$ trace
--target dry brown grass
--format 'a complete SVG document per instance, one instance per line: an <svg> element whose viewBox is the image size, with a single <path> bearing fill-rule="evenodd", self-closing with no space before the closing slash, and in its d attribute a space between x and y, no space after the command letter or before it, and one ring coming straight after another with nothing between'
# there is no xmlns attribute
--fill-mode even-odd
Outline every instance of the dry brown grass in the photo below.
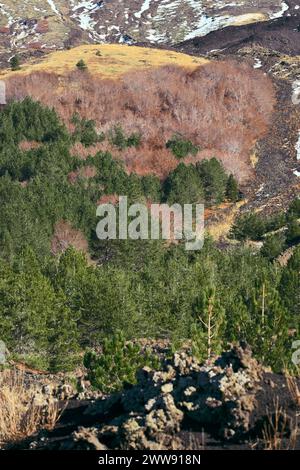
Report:
<svg viewBox="0 0 300 470"><path fill-rule="evenodd" d="M42 428L53 429L61 414L57 402L50 402L45 406L40 406L35 403L35 396L36 390L31 386L26 386L23 373L16 371L6 371L0 374L0 446L9 443L16 442L33 434Z"/></svg>
<svg viewBox="0 0 300 470"><path fill-rule="evenodd" d="M286 378L287 386L293 401L298 409L300 406L300 391L297 378L299 377L299 369L298 372L297 376L293 376L288 372L286 372Z"/></svg>
<svg viewBox="0 0 300 470"><path fill-rule="evenodd" d="M294 450L297 444L298 430L298 420L297 418L298 414L296 410L293 422L283 407L279 405L279 398L274 403L274 408L272 413L267 409L267 421L264 426L263 431L263 441L265 450ZM293 426L291 430L291 425Z"/></svg>
<svg viewBox="0 0 300 470"><path fill-rule="evenodd" d="M238 202L234 204L223 204L218 208L213 208L212 212L212 216L218 220L211 223L209 223L209 213L208 216L208 225L207 230L208 232L214 240L218 240L222 237L227 237L233 224L235 217L239 210L243 205L247 203L247 200L243 200Z"/></svg>
<svg viewBox="0 0 300 470"><path fill-rule="evenodd" d="M84 45L73 48L69 50L57 51L49 54L42 60L37 63L32 62L22 65L22 69L18 72L14 72L10 70L0 72L1 79L5 79L9 77L29 75L33 72L40 71L52 72L58 75L74 70L78 61L83 59L92 73L105 78L117 78L131 70L142 70L170 64L183 66L191 70L202 64L210 62L208 60L200 57L194 57L186 54L173 51L151 48L145 48L133 46L129 47L119 44L104 44L100 46L90 45ZM97 55L98 50L101 52L101 56Z"/></svg>
<svg viewBox="0 0 300 470"><path fill-rule="evenodd" d="M284 437L287 425L287 416L285 411L279 404L278 399L275 404L275 408L273 414L268 409L267 417L267 421L264 426L263 433L263 437L265 450L282 450Z"/></svg>

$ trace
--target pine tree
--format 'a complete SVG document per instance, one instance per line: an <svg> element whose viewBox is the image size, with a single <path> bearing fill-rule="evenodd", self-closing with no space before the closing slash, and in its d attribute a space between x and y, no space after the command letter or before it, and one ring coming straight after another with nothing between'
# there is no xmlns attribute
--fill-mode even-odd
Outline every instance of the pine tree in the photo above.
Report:
<svg viewBox="0 0 300 470"><path fill-rule="evenodd" d="M12 57L10 61L11 68L13 71L17 71L20 70L21 66L20 68L20 60L18 55L16 55Z"/></svg>
<svg viewBox="0 0 300 470"><path fill-rule="evenodd" d="M254 352L258 358L268 365L272 366L276 371L280 371L284 367L285 355L288 350L290 317L281 300L278 290L267 281L257 285L254 290L248 306L251 319L249 326L247 341L253 346Z"/></svg>
<svg viewBox="0 0 300 470"><path fill-rule="evenodd" d="M197 171L202 182L204 189L205 193L206 201L213 204L218 204L224 201L224 199L226 192L227 176L223 167L219 160L213 158L209 160L204 160L196 164Z"/></svg>
<svg viewBox="0 0 300 470"><path fill-rule="evenodd" d="M87 66L84 60L82 59L80 59L76 65L76 66L79 70L83 71L87 70L88 67Z"/></svg>
<svg viewBox="0 0 300 470"><path fill-rule="evenodd" d="M226 294L229 298L228 303L226 306L226 328L225 337L227 342L232 343L241 341L246 339L248 327L249 327L249 313L246 305L241 295L236 296L233 288Z"/></svg>
<svg viewBox="0 0 300 470"><path fill-rule="evenodd" d="M48 279L43 275L38 261L31 249L26 249L20 256L14 267L14 271L6 272L6 279L0 279L0 310L5 330L2 330L2 320L0 328L0 334L13 354L20 357L27 363L35 367L56 371L61 369L65 369L74 364L74 358L77 352L76 316L68 309L65 295L60 291L56 292Z"/></svg>
<svg viewBox="0 0 300 470"><path fill-rule="evenodd" d="M285 306L289 312L292 318L292 326L297 329L299 329L300 298L300 248L298 247L289 261L287 265L284 269L282 275L280 285L280 291L281 297Z"/></svg>
<svg viewBox="0 0 300 470"><path fill-rule="evenodd" d="M275 234L267 236L265 240L264 244L261 250L261 254L265 257L271 261L278 257L282 252L284 248L285 244L285 239L284 234L280 233L275 233Z"/></svg>
<svg viewBox="0 0 300 470"><path fill-rule="evenodd" d="M77 326L76 316L67 306L66 298L62 292L57 292L55 300L55 309L53 313L49 318L47 324L48 341L47 354L49 358L49 368L52 372L72 370L78 362L79 344L78 345L79 333Z"/></svg>
<svg viewBox="0 0 300 470"><path fill-rule="evenodd" d="M266 228L264 218L260 214L254 213L246 213L241 215L236 218L232 227L230 234L231 237L241 241L250 240L260 240L265 232Z"/></svg>
<svg viewBox="0 0 300 470"><path fill-rule="evenodd" d="M293 244L298 243L300 240L300 223L295 219L294 219L289 222L288 226L287 235L286 233L287 241L288 243Z"/></svg>
<svg viewBox="0 0 300 470"><path fill-rule="evenodd" d="M235 202L239 200L239 190L237 181L232 174L231 174L228 179L227 183L226 192L226 198L230 201Z"/></svg>
<svg viewBox="0 0 300 470"><path fill-rule="evenodd" d="M143 351L137 343L127 342L125 336L121 331L117 331L111 338L106 338L103 343L103 350L101 355L91 352L86 353L84 360L84 364L89 372L89 378L93 386L104 392L110 393L120 389L127 383L134 384L136 381L136 374L139 369L145 366L159 367L159 360L148 351Z"/></svg>
<svg viewBox="0 0 300 470"><path fill-rule="evenodd" d="M198 359L210 359L212 355L221 352L225 322L225 312L216 294L216 287L209 287L201 294L198 305L196 308L197 312L197 320L192 329L192 333L194 354L200 358Z"/></svg>

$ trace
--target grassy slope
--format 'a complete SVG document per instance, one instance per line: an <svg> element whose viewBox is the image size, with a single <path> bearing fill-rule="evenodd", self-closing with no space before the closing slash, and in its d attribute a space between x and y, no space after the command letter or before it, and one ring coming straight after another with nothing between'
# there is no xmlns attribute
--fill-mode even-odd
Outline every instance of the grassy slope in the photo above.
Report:
<svg viewBox="0 0 300 470"><path fill-rule="evenodd" d="M209 62L205 59L171 51L148 48L144 48L132 46L130 47L122 45L113 44L111 45L87 45L81 46L65 51L57 51L48 55L39 63L29 63L22 66L22 70L17 72L7 71L0 72L0 78L3 79L10 77L15 74L29 74L36 71L44 71L53 72L57 74L62 74L76 69L76 64L82 58L88 66L90 72L105 78L118 78L123 74L133 69L141 70L153 67L158 67L163 65L174 64L184 67L193 69L202 64ZM101 56L96 55L97 51L101 51Z"/></svg>

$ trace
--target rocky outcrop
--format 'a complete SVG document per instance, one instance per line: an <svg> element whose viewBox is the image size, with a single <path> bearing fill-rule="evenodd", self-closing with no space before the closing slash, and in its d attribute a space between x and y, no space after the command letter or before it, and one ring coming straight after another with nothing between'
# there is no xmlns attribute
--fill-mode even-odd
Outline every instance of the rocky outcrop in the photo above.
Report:
<svg viewBox="0 0 300 470"><path fill-rule="evenodd" d="M10 57L12 51L31 48L33 44L41 50L56 48L62 48L80 43L119 42L129 45L136 41L145 41L158 44L172 44L197 36L204 36L210 32L231 25L250 23L279 17L289 14L287 4L279 0L254 0L247 2L240 0L233 2L213 2L206 0L200 2L164 0L164 2L145 0L99 0L73 0L69 2L58 0L26 0L10 2L4 0L1 4L0 11L0 63L2 58ZM2 55L1 46L8 52Z"/></svg>
<svg viewBox="0 0 300 470"><path fill-rule="evenodd" d="M249 431L250 416L255 406L255 393L259 387L259 383L262 377L262 370L256 360L252 358L250 350L239 346L224 354L213 364L201 365L196 359L185 352L175 354L173 360L166 364L165 368L160 371L155 371L145 368L139 372L136 386L117 395L112 399L97 402L86 410L86 414L93 414L103 416L107 414L113 417L111 422L99 429L98 436L106 441L109 432L112 436L112 445L117 448L125 443L127 447L135 449L145 448L151 448L157 444L168 441L168 436L175 435L189 424L193 428L209 427L213 425L218 436L224 439L241 436ZM116 409L122 409L123 413L118 416L114 417Z"/></svg>
<svg viewBox="0 0 300 470"><path fill-rule="evenodd" d="M252 436L259 433L268 412L272 413L275 403L274 396L280 400L289 407L289 400L283 377L276 376L265 370L252 356L251 351L246 344L241 344L224 353L213 362L202 365L186 351L175 354L171 360L166 360L159 371L144 368L138 372L136 385L127 387L122 391L109 396L79 403L72 409L66 410L56 428L50 432L43 432L25 444L31 448L62 449L153 449L186 448L185 435L202 431L213 434L219 442L245 442Z"/></svg>

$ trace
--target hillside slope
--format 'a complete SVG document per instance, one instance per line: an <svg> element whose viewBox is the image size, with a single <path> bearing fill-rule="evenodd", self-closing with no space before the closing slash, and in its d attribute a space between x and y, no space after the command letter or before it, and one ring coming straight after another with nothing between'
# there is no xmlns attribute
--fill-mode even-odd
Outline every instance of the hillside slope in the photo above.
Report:
<svg viewBox="0 0 300 470"><path fill-rule="evenodd" d="M279 17L286 14L288 10L288 4L279 0L255 0L250 3L244 0L213 2L209 0L196 1L192 0L165 0L161 1L153 0L127 0L120 2L116 0L29 0L19 1L4 0L0 5L0 54L3 58L3 62L7 61L13 51L28 51L34 53L87 43L112 42L138 42L165 43L171 44L198 36L202 36L212 31L231 25L250 23Z"/></svg>
<svg viewBox="0 0 300 470"><path fill-rule="evenodd" d="M6 84L8 100L30 96L57 110L69 127L73 113L79 113L83 118L95 120L98 131L106 132L120 123L128 135L132 132L142 134L142 148L131 148L122 153L113 150L114 155L124 160L128 171L140 174L155 174L163 179L179 164L178 160L166 146L166 142L176 134L181 134L199 146L197 155L186 159L186 163L195 163L200 160L215 157L222 161L228 172L233 173L242 183L253 177L250 158L255 144L267 131L274 104L273 84L259 72L250 67L231 63L219 63L171 51L120 45L103 45L99 46L83 46L66 51L52 53L42 61L25 65L17 72L3 72L0 77ZM106 143L87 150L79 149L84 157L99 150L111 150ZM82 58L89 68L85 71L77 70L76 64Z"/></svg>
<svg viewBox="0 0 300 470"><path fill-rule="evenodd" d="M168 65L176 65L193 69L202 64L208 62L208 60L200 57L193 57L189 55L166 50L161 50L149 48L131 47L115 44L97 46L85 45L76 47L69 50L53 52L41 59L28 61L22 66L21 70L14 72L5 70L0 73L0 79L5 80L9 77L33 73L39 71L52 72L57 75L62 74L66 74L76 69L76 65L80 59L84 60L90 72L94 75L98 75L104 78L116 78L131 70L141 70Z"/></svg>

